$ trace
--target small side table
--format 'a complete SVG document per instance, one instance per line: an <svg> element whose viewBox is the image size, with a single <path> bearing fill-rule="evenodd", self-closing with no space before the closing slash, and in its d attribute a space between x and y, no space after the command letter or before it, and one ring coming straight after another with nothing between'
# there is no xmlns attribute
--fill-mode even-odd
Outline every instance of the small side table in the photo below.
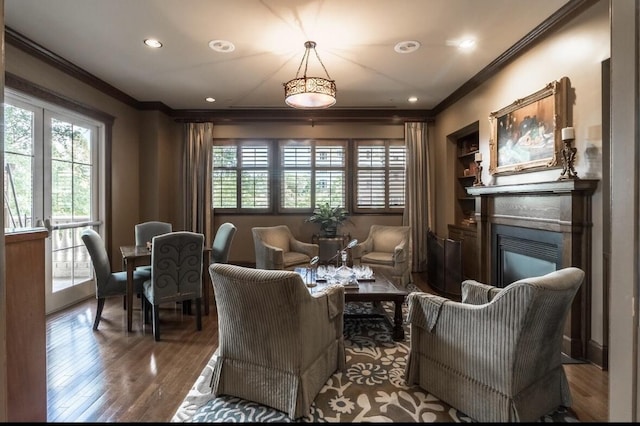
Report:
<svg viewBox="0 0 640 426"><path fill-rule="evenodd" d="M319 264L327 264L329 259L336 255L336 253L347 245L351 239L350 234L343 234L332 237L328 237L317 234L313 234L312 239L312 243L319 245ZM335 265L336 259L332 259L332 263Z"/></svg>

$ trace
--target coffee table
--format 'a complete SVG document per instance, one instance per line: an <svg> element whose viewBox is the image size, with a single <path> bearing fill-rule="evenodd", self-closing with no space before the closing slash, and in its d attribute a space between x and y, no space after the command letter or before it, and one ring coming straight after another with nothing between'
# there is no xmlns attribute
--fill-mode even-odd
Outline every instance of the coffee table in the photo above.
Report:
<svg viewBox="0 0 640 426"><path fill-rule="evenodd" d="M407 291L397 288L386 274L382 271L374 270L374 276L373 280L360 280L358 288L345 287L345 303L354 302L372 302L374 306L379 312L371 314L345 314L345 316L356 318L376 316L377 317L381 316L389 322L393 329L393 340L404 340L404 334L402 310L402 305L408 293ZM385 301L394 302L394 311L393 320L391 320L384 310L380 303ZM326 282L318 281L318 285L314 290L315 293L328 285Z"/></svg>

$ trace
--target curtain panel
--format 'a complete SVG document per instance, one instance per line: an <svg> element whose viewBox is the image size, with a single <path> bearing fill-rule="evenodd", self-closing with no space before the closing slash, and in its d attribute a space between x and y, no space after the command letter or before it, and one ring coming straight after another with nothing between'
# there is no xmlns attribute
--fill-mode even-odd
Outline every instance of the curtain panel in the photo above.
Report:
<svg viewBox="0 0 640 426"><path fill-rule="evenodd" d="M184 190L183 215L185 222L185 229L204 234L205 238L205 245L211 245L213 236L211 188L213 133L213 123L185 123L184 134L185 139L183 161L183 184Z"/></svg>
<svg viewBox="0 0 640 426"><path fill-rule="evenodd" d="M406 188L405 207L403 217L403 225L411 227L412 247L412 272L420 272L426 270L427 252L427 230L431 228L433 219L432 208L433 180L431 171L427 135L427 123L421 122L406 122L405 127L406 161Z"/></svg>

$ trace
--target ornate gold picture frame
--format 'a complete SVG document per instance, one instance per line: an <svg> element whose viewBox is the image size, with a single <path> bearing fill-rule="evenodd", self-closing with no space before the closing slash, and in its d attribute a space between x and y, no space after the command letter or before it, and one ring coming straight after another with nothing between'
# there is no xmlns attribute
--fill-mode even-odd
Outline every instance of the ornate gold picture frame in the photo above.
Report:
<svg viewBox="0 0 640 426"><path fill-rule="evenodd" d="M510 105L490 114L489 118L491 125L490 156L490 165L489 172L494 175L536 171L559 167L558 154L562 148L561 129L566 126L566 122L568 79L564 76L562 79L548 83L544 88L524 98L516 100Z"/></svg>

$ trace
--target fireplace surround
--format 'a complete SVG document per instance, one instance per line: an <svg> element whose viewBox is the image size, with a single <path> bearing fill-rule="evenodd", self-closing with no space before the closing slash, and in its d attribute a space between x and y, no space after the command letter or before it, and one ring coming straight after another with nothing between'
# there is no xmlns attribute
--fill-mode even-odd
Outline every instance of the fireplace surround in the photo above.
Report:
<svg viewBox="0 0 640 426"><path fill-rule="evenodd" d="M585 271L585 280L574 300L564 328L563 352L574 358L585 358L590 337L591 285L591 244L592 216L591 197L597 187L598 180L577 179L534 183L469 187L466 192L475 197L475 217L477 225L478 257L480 281L501 287L526 276L539 275L573 265Z"/></svg>

